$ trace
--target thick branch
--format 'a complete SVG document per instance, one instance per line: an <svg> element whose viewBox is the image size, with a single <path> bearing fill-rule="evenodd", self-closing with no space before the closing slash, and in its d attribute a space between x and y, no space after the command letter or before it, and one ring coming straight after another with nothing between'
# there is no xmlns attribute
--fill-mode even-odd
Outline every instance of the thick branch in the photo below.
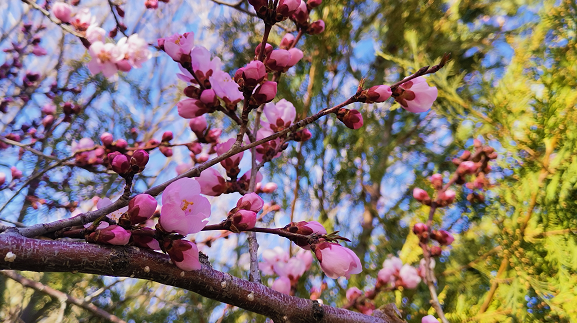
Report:
<svg viewBox="0 0 577 323"><path fill-rule="evenodd" d="M85 243L31 239L22 236L12 229L0 235L0 269L8 269L53 272L78 272L123 277L130 277L155 281L164 284L186 289L210 298L270 317L276 322L329 322L333 323L348 322L370 322L387 323L393 321L380 317L369 316L346 310L323 305L314 305L313 301L283 294L257 283L249 282L215 270L205 264L200 270L184 272L169 262L169 257L163 254L134 247L107 246Z"/></svg>

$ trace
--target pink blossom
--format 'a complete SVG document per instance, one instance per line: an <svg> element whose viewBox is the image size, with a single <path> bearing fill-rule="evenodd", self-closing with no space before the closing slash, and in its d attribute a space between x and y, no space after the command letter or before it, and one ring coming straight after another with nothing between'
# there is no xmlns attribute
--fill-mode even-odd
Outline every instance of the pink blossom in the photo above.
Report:
<svg viewBox="0 0 577 323"><path fill-rule="evenodd" d="M349 302L353 301L359 297L362 296L363 293L359 288L355 287L350 287L346 292L346 298Z"/></svg>
<svg viewBox="0 0 577 323"><path fill-rule="evenodd" d="M38 45L35 45L33 48L32 53L36 56L43 56L47 54L47 50Z"/></svg>
<svg viewBox="0 0 577 323"><path fill-rule="evenodd" d="M5 173L1 172L0 173L0 186L1 186L5 183L6 179L6 177Z"/></svg>
<svg viewBox="0 0 577 323"><path fill-rule="evenodd" d="M428 315L424 317L423 316L421 323L439 323L439 321L432 315Z"/></svg>
<svg viewBox="0 0 577 323"><path fill-rule="evenodd" d="M188 163L181 163L183 164L178 164L175 169L177 174L180 175L184 173L190 169L191 167L192 169L192 165Z"/></svg>
<svg viewBox="0 0 577 323"><path fill-rule="evenodd" d="M175 34L164 39L164 51L175 61L179 62L182 55L189 55L194 45L194 32L187 32L182 35L178 34Z"/></svg>
<svg viewBox="0 0 577 323"><path fill-rule="evenodd" d="M289 68L295 65L301 60L303 56L303 52L300 49L296 48L292 48L287 51L290 53L290 59L287 65Z"/></svg>
<svg viewBox="0 0 577 323"><path fill-rule="evenodd" d="M241 93L238 89L238 84L232 80L229 74L225 72L219 70L214 72L209 78L209 80L213 89L218 97L224 99L227 104L235 104L243 99L242 91Z"/></svg>
<svg viewBox="0 0 577 323"><path fill-rule="evenodd" d="M265 103L270 102L274 99L277 93L277 83L270 81L266 81L259 85L254 91L252 97L257 105Z"/></svg>
<svg viewBox="0 0 577 323"><path fill-rule="evenodd" d="M117 173L118 174L125 174L129 172L131 168L130 166L130 162L127 156L123 154L116 152L112 153L111 152L108 156L109 163L113 171Z"/></svg>
<svg viewBox="0 0 577 323"><path fill-rule="evenodd" d="M262 162L265 157L271 159L277 158L281 156L282 151L278 149L280 145L280 138L275 139L267 142L260 145L256 147L255 152L256 157L257 161ZM263 128L259 129L257 132L256 140L260 140L270 136L274 134L274 131L269 128L265 127L267 123L263 123ZM275 125L268 125L269 127L273 127Z"/></svg>
<svg viewBox="0 0 577 323"><path fill-rule="evenodd" d="M317 243L315 250L315 254L321 265L321 268L328 277L335 279L342 276L349 278L351 274L358 274L363 270L359 259L353 251L338 244L326 242Z"/></svg>
<svg viewBox="0 0 577 323"><path fill-rule="evenodd" d="M238 200L236 206L236 207L240 209L249 210L255 212L259 212L263 207L264 203L261 197L257 195L257 194L253 192L245 195Z"/></svg>
<svg viewBox="0 0 577 323"><path fill-rule="evenodd" d="M474 174L476 171L478 167L476 163L472 161L463 161L458 167L457 172L459 172L461 174Z"/></svg>
<svg viewBox="0 0 577 323"><path fill-rule="evenodd" d="M91 43L100 42L104 43L106 40L106 31L98 26L92 25L87 28L86 33L86 39Z"/></svg>
<svg viewBox="0 0 577 323"><path fill-rule="evenodd" d="M202 153L197 156L196 157L196 162L198 163L202 163L206 162L209 158L209 155L205 153Z"/></svg>
<svg viewBox="0 0 577 323"><path fill-rule="evenodd" d="M234 227L235 226L237 230L242 231L248 230L254 228L254 227L256 223L256 213L252 211L248 210L239 210L231 216Z"/></svg>
<svg viewBox="0 0 577 323"><path fill-rule="evenodd" d="M368 103L373 102L383 102L389 98L391 97L392 93L391 89L389 86L385 85L377 85L379 86L374 86L370 88L367 92Z"/></svg>
<svg viewBox="0 0 577 323"><path fill-rule="evenodd" d="M70 21L72 11L72 7L68 4L63 2L57 2L52 5L51 11L54 16L60 20L65 23Z"/></svg>
<svg viewBox="0 0 577 323"><path fill-rule="evenodd" d="M69 22L77 29L81 31L86 31L89 26L94 24L95 20L95 19L91 14L89 9L88 8L84 8L80 10L79 10Z"/></svg>
<svg viewBox="0 0 577 323"><path fill-rule="evenodd" d="M294 44L295 40L295 36L289 33L288 33L284 35L280 43L280 48L283 49L288 49ZM304 3L306 9L306 4L303 2L301 2L301 7Z"/></svg>
<svg viewBox="0 0 577 323"><path fill-rule="evenodd" d="M56 113L56 106L52 104L48 103L49 104L44 105L41 110L44 114L52 115Z"/></svg>
<svg viewBox="0 0 577 323"><path fill-rule="evenodd" d="M429 231L429 227L426 224L422 223L416 223L413 227L413 233L417 234L415 235L419 235L421 234Z"/></svg>
<svg viewBox="0 0 577 323"><path fill-rule="evenodd" d="M130 159L130 162L132 170L136 172L142 172L147 164L149 160L149 154L144 150L139 149L134 152Z"/></svg>
<svg viewBox="0 0 577 323"><path fill-rule="evenodd" d="M313 256L311 252L303 249L301 250L299 250L296 255L296 258L300 259L304 264L305 266L305 270L309 270L312 264L313 258Z"/></svg>
<svg viewBox="0 0 577 323"><path fill-rule="evenodd" d="M247 183L247 186L251 176L251 171L250 169L246 172L245 172L239 180L239 182L243 182ZM257 172L256 175L256 182L257 184L262 182L263 176L260 172Z"/></svg>
<svg viewBox="0 0 577 323"><path fill-rule="evenodd" d="M277 7L276 12L281 15L285 17L289 17L294 13L301 3L301 0L280 0Z"/></svg>
<svg viewBox="0 0 577 323"><path fill-rule="evenodd" d="M410 112L417 113L424 112L430 109L438 94L438 91L436 87L430 87L425 78L421 76L402 84L397 90L399 92L395 99L396 101L400 103L403 108Z"/></svg>
<svg viewBox="0 0 577 323"><path fill-rule="evenodd" d="M262 187L262 191L265 193L273 193L278 187L277 183L269 182Z"/></svg>
<svg viewBox="0 0 577 323"><path fill-rule="evenodd" d="M138 34L133 34L127 38L125 37L119 40L117 46L120 47L131 66L138 68L142 67L142 63L146 62L148 60L152 57L152 52L148 48L148 43L144 39L139 37Z"/></svg>
<svg viewBox="0 0 577 323"><path fill-rule="evenodd" d="M239 164L245 152L240 152L220 162L223 167L228 170L234 167L238 167ZM216 145L215 150L219 157L220 156L228 152L233 146L236 141L234 137L225 142Z"/></svg>
<svg viewBox="0 0 577 323"><path fill-rule="evenodd" d="M97 41L92 44L89 49L89 52L91 56L91 60L88 64L89 71L94 75L102 72L105 77L109 78L115 75L117 71L116 63L120 61L123 57L122 52L113 44L109 43L105 44L101 42Z"/></svg>
<svg viewBox="0 0 577 323"><path fill-rule="evenodd" d="M395 271L398 271L402 268L403 264L399 257L392 257L391 258L387 258L383 263L383 267L386 268L391 268Z"/></svg>
<svg viewBox="0 0 577 323"><path fill-rule="evenodd" d="M440 245L445 246L451 245L453 243L454 239L453 235L449 232L445 230L436 230L432 232L432 236L431 237L432 239L437 241Z"/></svg>
<svg viewBox="0 0 577 323"><path fill-rule="evenodd" d="M398 274L403 265L401 260L396 257L392 257L387 259L383 262L383 268L378 273L378 278L382 283L387 284L395 281L395 275L399 275Z"/></svg>
<svg viewBox="0 0 577 323"><path fill-rule="evenodd" d="M250 87L254 87L263 81L266 75L267 75L265 66L262 62L258 60L254 60L242 68L242 73L245 84Z"/></svg>
<svg viewBox="0 0 577 323"><path fill-rule="evenodd" d="M182 178L168 185L162 196L162 204L161 214L159 222L165 231L170 232L175 232L184 235L199 232L206 224L211 213L211 207L208 199L200 195L201 191L199 183L195 179L187 178Z"/></svg>
<svg viewBox="0 0 577 323"><path fill-rule="evenodd" d="M132 225L138 224L143 222L147 220L153 216L156 210L157 206L157 202L155 198L148 194L140 194L130 200L129 205L128 211L127 211Z"/></svg>
<svg viewBox="0 0 577 323"><path fill-rule="evenodd" d="M307 268L305 262L299 258L294 257L285 262L279 261L273 264L274 271L280 276L288 277L292 281L296 281L303 275Z"/></svg>
<svg viewBox="0 0 577 323"><path fill-rule="evenodd" d="M145 0L145 7L148 9L157 9L158 7L158 0Z"/></svg>
<svg viewBox="0 0 577 323"><path fill-rule="evenodd" d="M297 233L303 235L310 235L314 233L321 235L326 235L327 232L323 225L316 221L301 221L296 223L291 223L292 227L291 232ZM303 239L299 239L293 240L295 244L306 250L310 250L308 239L301 238ZM293 231L295 227L297 231Z"/></svg>
<svg viewBox="0 0 577 323"><path fill-rule="evenodd" d="M218 103L218 98L217 100L216 94L213 89L206 89L204 90L203 90L200 96L200 100L208 107L212 107Z"/></svg>
<svg viewBox="0 0 577 323"><path fill-rule="evenodd" d="M207 122L205 117L204 116L200 116L198 117L193 118L189 121L189 125L191 129L197 136L197 137L201 137L204 132L207 128Z"/></svg>
<svg viewBox="0 0 577 323"><path fill-rule="evenodd" d="M443 183L443 178L441 174L433 174L430 178L431 183L437 188L438 188L442 187Z"/></svg>
<svg viewBox="0 0 577 323"><path fill-rule="evenodd" d="M221 66L222 64L220 58L216 57L211 60L211 55L209 51L205 48L201 46L196 46L191 52L191 65L194 72L201 82L203 82L206 80L217 71L221 71ZM192 78L191 74L187 72L186 74ZM185 70L181 68L181 71L185 71Z"/></svg>
<svg viewBox="0 0 577 323"><path fill-rule="evenodd" d="M220 175L220 173L213 168L208 168L201 172L201 173L197 180L200 185L200 189L202 194L212 196L218 196L225 192L227 188L226 180Z"/></svg>
<svg viewBox="0 0 577 323"><path fill-rule="evenodd" d="M171 259L177 267L183 270L187 271L198 270L202 267L199 261L199 254L198 249L195 243L185 240L173 240L167 252Z"/></svg>
<svg viewBox="0 0 577 323"><path fill-rule="evenodd" d="M410 289L416 288L417 286L421 281L421 279L416 268L409 265L405 265L400 269L399 274L399 276L402 281L402 285L407 288Z"/></svg>
<svg viewBox="0 0 577 323"><path fill-rule="evenodd" d="M265 46L265 56L267 57L271 56L270 55L273 50L273 46L267 43ZM257 56L258 57L260 55L261 43L259 43L256 48L255 51L255 56Z"/></svg>
<svg viewBox="0 0 577 323"><path fill-rule="evenodd" d="M289 295L290 295L291 287L291 282L288 278L283 276L276 279L273 283L271 287L272 289L284 294Z"/></svg>
<svg viewBox="0 0 577 323"><path fill-rule="evenodd" d="M177 103L178 114L182 117L188 119L200 116L208 112L206 105L199 100L191 98L187 98Z"/></svg>
<svg viewBox="0 0 577 323"><path fill-rule="evenodd" d="M275 132L281 131L285 129L291 125L294 121L296 117L296 110L293 104L283 98L275 104L271 102L266 104L263 111L266 118L268 122L263 124L263 126Z"/></svg>
<svg viewBox="0 0 577 323"><path fill-rule="evenodd" d="M428 202L430 201L430 197L427 192L422 189L418 188L414 188L413 193L413 197L417 200L421 202Z"/></svg>
<svg viewBox="0 0 577 323"><path fill-rule="evenodd" d="M380 270L377 275L378 281L379 281L384 284L388 284L389 283L393 280L395 272L390 268L384 268Z"/></svg>
<svg viewBox="0 0 577 323"><path fill-rule="evenodd" d="M308 31L311 35L322 33L325 29L325 24L323 20L318 20L310 24Z"/></svg>
<svg viewBox="0 0 577 323"><path fill-rule="evenodd" d="M14 180L18 179L22 177L23 173L14 166L10 167L11 171L12 180Z"/></svg>
<svg viewBox="0 0 577 323"><path fill-rule="evenodd" d="M273 267L275 263L282 262L287 262L289 258L289 254L282 248L277 246L273 249L268 249L263 251L262 255L264 262L259 262L259 269L266 275L272 275L275 273Z"/></svg>
<svg viewBox="0 0 577 323"><path fill-rule="evenodd" d="M214 143L218 142L219 138L222 133L222 129L218 128L213 128L208 131L205 137L205 140L209 143Z"/></svg>

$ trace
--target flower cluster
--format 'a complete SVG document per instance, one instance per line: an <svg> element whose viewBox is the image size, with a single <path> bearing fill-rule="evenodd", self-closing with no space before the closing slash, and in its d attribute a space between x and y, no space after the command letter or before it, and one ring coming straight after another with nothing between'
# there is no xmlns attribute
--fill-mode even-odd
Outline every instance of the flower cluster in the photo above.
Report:
<svg viewBox="0 0 577 323"><path fill-rule="evenodd" d="M296 288L299 278L303 276L304 272L310 269L313 259L311 252L305 250L301 250L293 257L289 257L289 255L286 251L279 247L275 247L274 249L265 250L262 255L264 262L259 262L259 269L266 275L278 275L279 277L272 283L271 288L285 294L290 295L292 291Z"/></svg>
<svg viewBox="0 0 577 323"><path fill-rule="evenodd" d="M403 264L399 258L395 257L391 257L383 262L383 268L378 273L378 283L385 285L391 285L395 287L402 287L410 289L416 288L421 281L418 269L407 264Z"/></svg>

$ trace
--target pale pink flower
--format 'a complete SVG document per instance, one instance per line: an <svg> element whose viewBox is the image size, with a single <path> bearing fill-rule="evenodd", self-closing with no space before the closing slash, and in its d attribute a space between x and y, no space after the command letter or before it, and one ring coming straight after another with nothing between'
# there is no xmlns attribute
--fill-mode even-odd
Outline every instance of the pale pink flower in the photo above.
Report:
<svg viewBox="0 0 577 323"><path fill-rule="evenodd" d="M264 262L259 262L259 269L266 275L274 275L274 264L281 262L287 262L289 258L289 254L282 248L278 246L272 249L267 249L263 251L262 256Z"/></svg>
<svg viewBox="0 0 577 323"><path fill-rule="evenodd" d="M51 11L54 16L63 22L69 22L71 18L72 8L69 4L62 2L57 2L52 5Z"/></svg>
<svg viewBox="0 0 577 323"><path fill-rule="evenodd" d="M321 268L328 277L335 279L342 276L349 278L351 274L357 274L362 272L362 268L359 257L351 250L336 243L322 242L317 244L315 250L315 254L321 265Z"/></svg>
<svg viewBox="0 0 577 323"><path fill-rule="evenodd" d="M421 281L421 279L418 272L416 268L409 265L405 265L400 269L399 273L399 277L400 277L402 281L402 285L407 288L410 289L416 288L417 286Z"/></svg>
<svg viewBox="0 0 577 323"><path fill-rule="evenodd" d="M193 69L199 78L203 80L214 74L217 71L221 71L221 66L222 64L220 58L216 57L211 60L211 55L209 51L205 48L201 46L196 46L191 53L191 64Z"/></svg>
<svg viewBox="0 0 577 323"><path fill-rule="evenodd" d="M211 213L211 207L208 199L200 195L201 191L200 186L196 179L186 178L182 178L168 185L162 196L162 204L161 214L159 222L166 232L175 232L184 235L199 232L206 224Z"/></svg>
<svg viewBox="0 0 577 323"><path fill-rule="evenodd" d="M86 31L91 24L92 26L95 22L95 19L91 14L89 9L88 8L84 8L79 10L69 22L77 29L81 31Z"/></svg>
<svg viewBox="0 0 577 323"><path fill-rule="evenodd" d="M386 268L391 268L396 271L398 271L402 268L403 264L399 257L392 257L391 258L387 258L383 263L383 267Z"/></svg>
<svg viewBox="0 0 577 323"><path fill-rule="evenodd" d="M355 287L350 287L346 292L346 298L349 302L353 301L357 298L361 296L362 296L363 293L359 288Z"/></svg>
<svg viewBox="0 0 577 323"><path fill-rule="evenodd" d="M117 46L121 47L124 54L124 58L127 59L131 66L138 68L142 67L142 63L146 62L148 60L152 57L152 52L148 48L148 43L144 39L139 37L138 34L132 34L129 38L124 37L119 40Z"/></svg>
<svg viewBox="0 0 577 323"><path fill-rule="evenodd" d="M174 240L171 245L167 252L174 263L177 267L183 270L187 271L198 270L202 267L199 261L199 254L198 249L195 243L185 240Z"/></svg>
<svg viewBox="0 0 577 323"><path fill-rule="evenodd" d="M201 173L197 180L200 185L200 189L202 194L212 196L218 196L225 192L227 188L226 181L220 174L218 171L212 168L208 168L201 172Z"/></svg>
<svg viewBox="0 0 577 323"><path fill-rule="evenodd" d="M459 172L461 174L474 174L478 167L476 163L472 161L463 161L458 167L457 172Z"/></svg>
<svg viewBox="0 0 577 323"><path fill-rule="evenodd" d="M243 99L243 94L238 89L238 84L232 80L229 74L220 70L216 70L218 71L213 71L213 74L209 78L211 85L217 96L225 100L226 104L235 104Z"/></svg>
<svg viewBox="0 0 577 323"><path fill-rule="evenodd" d="M428 315L424 317L423 316L421 323L439 323L439 321L432 315Z"/></svg>
<svg viewBox="0 0 577 323"><path fill-rule="evenodd" d="M99 27L95 25L92 25L87 28L86 33L86 39L91 43L98 42L96 41L102 42L104 43L106 39L106 31L102 28Z"/></svg>
<svg viewBox="0 0 577 323"><path fill-rule="evenodd" d="M271 102L266 104L263 110L265 116L268 122L263 122L263 126L275 132L281 131L290 126L294 121L296 117L296 110L293 104L288 101L284 99L282 99L275 103Z"/></svg>
<svg viewBox="0 0 577 323"><path fill-rule="evenodd" d="M276 183L270 182L266 184L262 187L262 192L265 193L273 193L278 187L278 185Z"/></svg>
<svg viewBox="0 0 577 323"><path fill-rule="evenodd" d="M97 41L92 44L89 49L89 52L91 56L91 60L88 64L88 68L93 75L95 75L102 72L105 77L109 78L115 75L118 69L117 68L116 63L122 60L123 56L122 52L113 44L109 43L105 44L101 42Z"/></svg>
<svg viewBox="0 0 577 323"><path fill-rule="evenodd" d="M175 169L177 174L180 175L184 173L190 169L191 167L192 169L192 164L188 163L181 163L183 164L178 164Z"/></svg>
<svg viewBox="0 0 577 323"><path fill-rule="evenodd" d="M164 39L164 49L167 54L174 60L178 62L181 60L181 55L189 55L194 45L194 32L187 32L182 35L178 34L175 34Z"/></svg>
<svg viewBox="0 0 577 323"><path fill-rule="evenodd" d="M273 283L271 287L272 289L284 294L289 295L290 295L291 287L291 281L286 277L278 277Z"/></svg>
<svg viewBox="0 0 577 323"><path fill-rule="evenodd" d="M403 108L410 112L417 113L424 112L430 109L438 94L438 88L429 86L425 78L421 76L402 84L398 89L400 93L395 98L396 101L400 103Z"/></svg>
<svg viewBox="0 0 577 323"><path fill-rule="evenodd" d="M303 275L307 268L305 262L299 258L293 257L286 262L280 261L273 264L274 271L280 276L288 277L292 281L296 281Z"/></svg>
<svg viewBox="0 0 577 323"><path fill-rule="evenodd" d="M386 259L383 263L383 268L378 273L378 280L386 284L395 281L395 275L399 275L398 274L403 265L401 260L396 257Z"/></svg>
<svg viewBox="0 0 577 323"><path fill-rule="evenodd" d="M305 270L309 270L313 260L313 256L311 252L306 250L299 250L296 255L296 258L300 259L304 264L305 266Z"/></svg>

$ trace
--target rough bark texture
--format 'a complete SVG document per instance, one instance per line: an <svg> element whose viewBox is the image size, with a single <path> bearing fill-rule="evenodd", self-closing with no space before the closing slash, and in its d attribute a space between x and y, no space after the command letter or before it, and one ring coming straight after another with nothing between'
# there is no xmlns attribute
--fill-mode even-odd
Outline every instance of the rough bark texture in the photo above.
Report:
<svg viewBox="0 0 577 323"><path fill-rule="evenodd" d="M385 314L378 311L375 316L369 316L343 309L318 304L312 301L279 293L261 284L250 282L212 269L208 263L203 265L201 270L186 272L169 263L169 257L163 254L134 247L107 246L80 242L45 240L28 238L18 234L15 229L10 229L0 235L0 269L9 269L48 272L78 272L121 277L131 277L150 280L164 284L186 289L210 298L270 317L276 322L378 322L382 323L401 322L394 310L389 307L385 309Z"/></svg>

